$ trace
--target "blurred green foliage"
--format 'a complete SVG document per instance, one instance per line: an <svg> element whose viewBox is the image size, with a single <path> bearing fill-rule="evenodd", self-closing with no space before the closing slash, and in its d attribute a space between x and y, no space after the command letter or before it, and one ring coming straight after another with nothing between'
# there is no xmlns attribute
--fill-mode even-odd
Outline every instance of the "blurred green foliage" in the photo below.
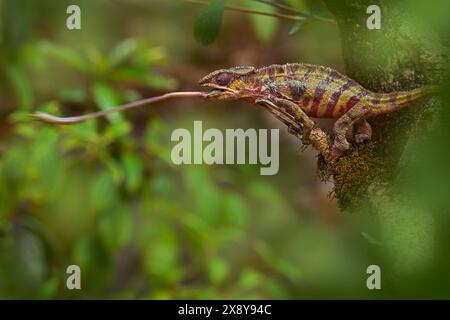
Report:
<svg viewBox="0 0 450 320"><path fill-rule="evenodd" d="M197 40L201 43L207 45L212 43L217 37L221 28L222 20L227 0L212 0L210 4L200 13L196 20L195 29L195 35Z"/></svg>
<svg viewBox="0 0 450 320"><path fill-rule="evenodd" d="M138 298L159 299L182 298L277 298L370 298L449 297L449 216L448 122L450 113L444 107L442 131L432 133L420 151L423 159L411 163L412 180L399 180L399 188L416 201L415 210L387 207L384 216L374 217L362 212L356 215L343 215L327 195L329 188L316 180L314 154L299 155L297 144L282 129L280 174L273 177L263 177L256 166L174 166L170 159L172 129L191 126L194 119L202 119L207 127L227 128L276 126L262 112L237 103L219 106L181 101L66 127L53 127L29 121L28 112L37 110L59 114L79 114L176 89L193 88L197 78L213 69L256 60L259 65L288 61L301 61L332 65L342 65L336 26L312 21L293 37L287 36L293 22L234 14L224 18L221 36L208 48L197 46L190 32L199 10L195 6L165 1L79 1L82 11L82 31L65 31L65 7L73 1L1 1L0 87L0 298ZM381 265L383 290L375 292L366 289L366 268L372 264ZM82 291L70 291L65 287L67 265L78 264L82 272ZM314 11L307 1L286 1L300 10ZM279 43L275 48L269 47L270 41Z"/></svg>

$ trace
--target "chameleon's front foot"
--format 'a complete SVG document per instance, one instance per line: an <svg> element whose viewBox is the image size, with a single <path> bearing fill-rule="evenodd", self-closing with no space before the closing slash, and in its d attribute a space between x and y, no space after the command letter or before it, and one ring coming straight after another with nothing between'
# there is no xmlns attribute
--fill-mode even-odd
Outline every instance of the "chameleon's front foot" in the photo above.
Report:
<svg viewBox="0 0 450 320"><path fill-rule="evenodd" d="M303 133L302 131L304 130L298 128L291 125L288 125L287 129L288 133L295 136L296 137L302 137Z"/></svg>
<svg viewBox="0 0 450 320"><path fill-rule="evenodd" d="M312 129L315 127L315 122L308 117L296 104L288 100L279 98L272 98L273 104L279 108L290 114L294 117L295 121L301 125L302 129L301 135L297 135L301 140L303 145L307 146L311 144L311 139L310 137Z"/></svg>
<svg viewBox="0 0 450 320"><path fill-rule="evenodd" d="M303 145L307 146L311 144L311 140L310 136L312 131L306 128L302 128L300 131L298 128L292 126L288 126L287 130L288 132L289 133L300 139Z"/></svg>
<svg viewBox="0 0 450 320"><path fill-rule="evenodd" d="M305 128L303 131L303 132L300 139L301 139L303 145L307 146L311 144L312 144L312 139L311 135L312 131L314 128Z"/></svg>
<svg viewBox="0 0 450 320"><path fill-rule="evenodd" d="M270 99L256 99L255 103L265 106L274 115L288 126L288 132L299 138L302 142L304 147L311 145L322 154L322 155L326 160L330 159L330 140L327 134L322 129L318 128L312 120L294 103L288 100L276 98Z"/></svg>
<svg viewBox="0 0 450 320"><path fill-rule="evenodd" d="M264 107L270 112L279 120L284 123L287 127L288 132L296 137L300 137L301 138L303 134L303 127L299 124L294 121L289 115L285 114L279 110L278 106L274 104L274 103L267 99L257 99L256 98L255 103Z"/></svg>

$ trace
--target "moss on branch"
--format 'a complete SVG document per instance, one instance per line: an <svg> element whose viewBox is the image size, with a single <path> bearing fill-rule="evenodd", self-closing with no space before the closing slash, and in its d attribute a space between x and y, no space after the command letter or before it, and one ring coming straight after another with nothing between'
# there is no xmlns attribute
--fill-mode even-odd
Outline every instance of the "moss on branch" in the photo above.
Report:
<svg viewBox="0 0 450 320"><path fill-rule="evenodd" d="M323 0L330 11L334 14L340 29L344 58L347 74L368 89L379 92L387 92L412 89L428 83L436 83L442 75L446 51L441 48L435 35L420 23L412 24L401 1L397 2L366 0ZM356 148L349 154L339 159L337 163L332 165L319 163L319 176L332 175L335 183L334 193L342 209L351 211L361 209L370 210L375 208L373 200L381 194L388 194L388 190L399 170L398 164L405 146L412 136L421 134L432 115L429 111L431 107L431 102L421 102L394 113L370 119L373 130L373 136L371 141ZM373 4L379 5L381 9L382 26L381 30L370 30L366 28L367 7Z"/></svg>

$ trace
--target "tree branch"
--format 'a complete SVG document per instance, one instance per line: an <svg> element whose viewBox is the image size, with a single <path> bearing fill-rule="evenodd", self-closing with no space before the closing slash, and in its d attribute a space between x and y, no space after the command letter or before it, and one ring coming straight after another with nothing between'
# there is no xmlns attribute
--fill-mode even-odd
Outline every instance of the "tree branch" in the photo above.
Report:
<svg viewBox="0 0 450 320"><path fill-rule="evenodd" d="M435 83L440 77L442 62L442 51L437 40L427 33L428 37L421 37L419 32L408 20L407 12L396 3L377 0L323 0L331 12L335 15L341 34L344 59L348 75L372 91L385 92L414 89L428 83ZM353 211L363 208L367 211L376 210L377 200L381 194L389 195L389 188L400 170L398 166L403 151L410 137L422 134L428 120L431 101L420 105L413 105L395 113L377 117L369 120L373 129L373 137L370 141L358 147L350 154L341 158L332 166L322 163L319 167L332 174L335 184L334 192L342 209ZM382 30L367 30L366 19L370 16L366 12L367 7L373 4L379 5L382 12Z"/></svg>
<svg viewBox="0 0 450 320"><path fill-rule="evenodd" d="M251 14L255 14L264 16L268 16L282 19L286 20L297 21L307 20L308 18L312 18L323 21L331 23L336 23L333 19L313 15L309 15L305 13L298 13L294 15L279 13L268 12L239 7L235 6L226 6L225 9L226 10L244 13ZM210 3L199 0L185 0L186 2L195 4L206 5ZM267 2L264 3L268 4Z"/></svg>

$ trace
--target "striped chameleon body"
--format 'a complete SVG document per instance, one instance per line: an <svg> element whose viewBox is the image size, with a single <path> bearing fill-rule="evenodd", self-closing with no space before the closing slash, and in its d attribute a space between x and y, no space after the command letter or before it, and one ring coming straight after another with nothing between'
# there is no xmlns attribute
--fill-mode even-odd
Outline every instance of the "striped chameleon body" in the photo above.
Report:
<svg viewBox="0 0 450 320"><path fill-rule="evenodd" d="M315 124L310 118L338 118L333 129L335 138L331 153L332 158L337 158L350 148L347 138L348 132L354 127L356 131L355 138L356 143L362 143L371 137L371 128L366 119L378 115L395 111L434 92L435 86L426 86L408 91L402 91L387 93L377 93L369 91L353 80L330 68L307 64L293 63L295 64L273 65L257 69L253 67L236 67L228 69L217 70L200 80L200 85L214 89L207 95L207 99L222 100L228 100L241 99L266 106L274 115L288 125L292 132L298 132L301 126L303 142L307 143L309 135Z"/></svg>

